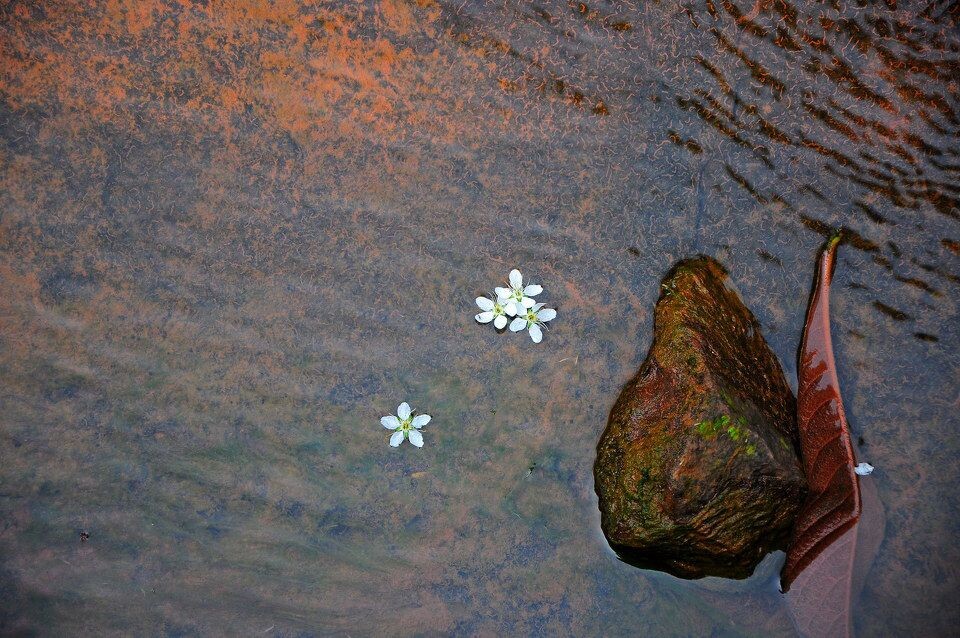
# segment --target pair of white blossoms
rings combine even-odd
[[[543,338],[542,327],[548,322],[556,317],[556,309],[545,308],[545,304],[536,302],[533,297],[544,291],[540,285],[532,284],[524,286],[520,270],[514,269],[509,274],[509,287],[495,287],[496,301],[483,297],[477,297],[476,302],[482,312],[474,316],[478,323],[492,323],[500,331],[507,325],[508,317],[512,318],[509,325],[511,331],[516,332],[526,329],[534,342],[539,343]],[[417,448],[424,446],[423,434],[418,430],[430,422],[432,416],[425,414],[413,415],[413,411],[407,401],[398,405],[397,416],[391,415],[381,417],[381,423],[385,428],[394,431],[389,440],[392,447],[398,447],[406,438]]]
[[[509,273],[509,287],[495,287],[495,299],[479,296],[475,301],[481,312],[474,317],[478,323],[492,323],[496,329],[501,330],[506,326],[510,317],[509,327],[512,332],[518,332],[526,329],[534,343],[540,343],[543,337],[542,327],[557,316],[556,309],[546,308],[544,303],[538,303],[532,298],[544,291],[540,285],[534,284],[523,286],[523,278],[519,270],[515,269]]]

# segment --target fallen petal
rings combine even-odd
[[[860,462],[854,469],[855,473],[860,476],[865,476],[869,475],[873,472],[875,468],[871,464],[864,462]]]

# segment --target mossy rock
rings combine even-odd
[[[612,410],[599,444],[594,473],[604,535],[623,560],[633,564],[689,578],[712,576],[746,578],[768,552],[785,547],[795,517],[807,490],[800,463],[794,399],[777,359],[763,339],[758,322],[741,301],[722,266],[710,258],[700,257],[679,262],[664,279],[655,312],[654,342],[639,372],[625,387]]]

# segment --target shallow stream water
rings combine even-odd
[[[702,252],[723,262],[795,387],[797,350],[818,246],[833,227],[846,227],[832,295],[834,347],[849,420],[888,514],[884,540],[854,615],[860,636],[951,636],[960,622],[960,462],[957,301],[960,296],[960,14],[956,3],[731,1],[543,2],[392,0],[365,3],[123,0],[0,3],[0,631],[57,635],[522,635],[793,636],[773,572],[749,581],[685,581],[620,563],[601,536],[592,473],[596,442],[619,390],[646,356],[660,278],[676,260]],[[542,343],[474,323],[474,298],[501,284],[514,266],[546,289],[541,298],[559,311]],[[404,400],[432,416],[422,449],[389,446],[379,420]]]

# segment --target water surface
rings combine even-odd
[[[957,4],[821,2],[463,2],[129,1],[34,3],[15,0],[0,11],[0,628],[42,634],[231,635],[527,635],[790,636],[794,631],[772,580],[691,582],[621,564],[602,540],[591,474],[595,445],[617,393],[647,353],[658,281],[675,260],[702,252],[723,261],[791,380],[817,248],[832,227],[848,228],[833,287],[834,343],[848,416],[887,512],[887,533],[854,618],[861,635],[950,635],[960,622],[958,355],[957,299],[960,282],[960,34]],[[541,345],[473,323],[473,298],[501,284],[514,266],[546,288],[542,298],[560,311]],[[433,416],[423,449],[389,447],[379,419],[403,400]]]

